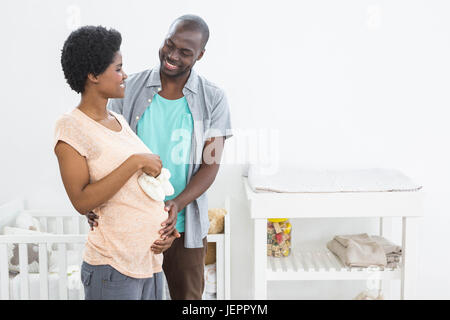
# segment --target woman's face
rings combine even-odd
[[[124,81],[127,77],[126,73],[122,70],[122,56],[120,51],[116,51],[113,61],[103,73],[97,76],[98,81],[97,86],[98,91],[106,98],[123,98],[125,91],[125,85]]]

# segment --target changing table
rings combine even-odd
[[[255,192],[247,177],[242,177],[249,207],[249,211],[253,226],[253,279],[254,299],[267,299],[267,281],[294,280],[373,280],[380,281],[397,279],[401,280],[401,299],[415,299],[418,264],[417,240],[420,217],[423,215],[422,202],[423,195],[421,189],[401,191],[397,190],[390,190],[386,192],[319,192],[298,192],[294,193],[272,192]],[[347,267],[332,253],[326,248],[326,244],[306,251],[297,250],[296,245],[292,244],[291,254],[287,257],[276,258],[267,256],[267,218],[336,218],[340,217],[353,218],[367,218],[380,217],[380,235],[383,236],[389,228],[385,218],[402,217],[402,257],[400,266],[394,269],[381,267],[375,268],[353,268]]]

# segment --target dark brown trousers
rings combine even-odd
[[[203,238],[203,248],[184,248],[184,232],[180,233],[181,237],[174,240],[171,247],[164,252],[163,268],[167,281],[172,301],[173,300],[201,300],[204,288],[204,263],[207,250],[207,238]]]

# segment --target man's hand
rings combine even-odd
[[[170,234],[172,234],[175,229],[177,218],[178,212],[180,211],[177,203],[173,200],[168,200],[165,202],[165,206],[164,210],[169,212],[168,213],[168,219],[164,221],[161,225],[163,228],[158,232],[160,233],[163,240],[167,238]]]
[[[152,244],[151,249],[155,254],[158,254],[163,252],[167,250],[172,244],[175,239],[180,237],[179,233],[175,228],[172,233],[164,240],[157,240]]]
[[[93,230],[93,228],[98,226],[98,222],[95,220],[99,218],[95,213],[91,211],[92,212],[90,212],[86,214],[86,218],[88,219],[88,222],[90,226],[91,230]]]

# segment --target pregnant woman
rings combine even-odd
[[[162,164],[158,156],[153,154],[135,134],[122,116],[106,109],[108,98],[122,98],[124,94],[126,75],[122,68],[122,57],[120,52],[121,34],[115,30],[101,27],[85,26],[73,31],[64,44],[61,58],[62,68],[66,79],[71,88],[82,96],[78,106],[58,119],[55,129],[54,150],[58,160],[62,180],[71,203],[79,213],[85,215],[92,211],[99,217],[98,226],[90,231],[83,255],[81,274],[86,299],[129,299],[138,300],[161,299],[163,283],[162,278],[162,264],[163,256],[160,249],[155,253],[150,247],[160,238],[160,229],[164,226],[171,225],[173,230],[168,237],[172,240],[180,236],[174,227],[175,223],[169,219],[163,201],[156,201],[146,195],[138,183],[138,177],[144,173],[156,177],[161,173]]]

